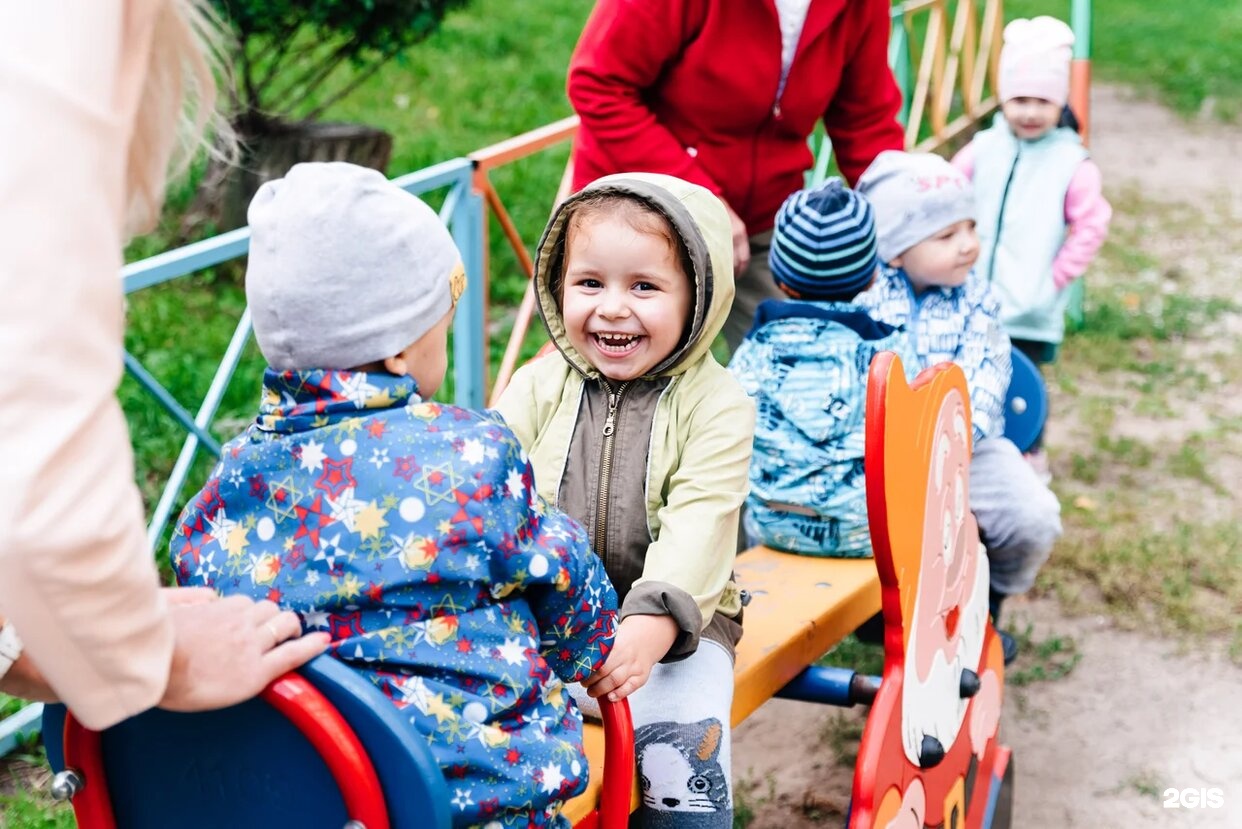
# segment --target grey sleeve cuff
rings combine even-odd
[[[691,655],[697,650],[703,625],[702,614],[695,599],[687,592],[666,582],[649,581],[635,584],[629,592],[622,605],[619,616],[620,622],[632,615],[671,616],[679,628],[678,634],[669,650],[660,661],[665,663],[678,661]]]

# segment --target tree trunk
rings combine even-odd
[[[346,161],[385,172],[391,156],[393,136],[374,127],[350,123],[259,121],[247,124],[238,124],[237,129],[242,141],[241,157],[236,165],[228,165],[212,160],[202,186],[182,226],[184,235],[191,225],[212,220],[221,232],[245,225],[249,202],[262,183],[282,176],[296,163],[314,161]]]

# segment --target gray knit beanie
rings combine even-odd
[[[879,258],[888,263],[939,231],[962,220],[976,219],[973,188],[969,179],[940,156],[928,153],[912,153],[888,150],[880,153],[858,181],[856,189],[872,203],[875,213]]]
[[[248,215],[252,235],[245,290],[259,347],[270,365],[275,370],[348,369],[398,354],[438,323],[454,304],[449,280],[461,258],[448,230],[430,207],[374,170],[347,163],[298,163],[281,179],[265,183],[251,200]]]

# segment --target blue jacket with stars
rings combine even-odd
[[[584,790],[588,772],[582,745],[582,719],[562,683],[581,680],[604,662],[615,629],[616,595],[582,527],[538,498],[526,454],[499,416],[421,400],[411,378],[380,373],[317,371],[279,373],[267,370],[259,417],[245,432],[225,445],[221,462],[179,518],[170,549],[179,583],[269,599],[300,614],[306,629],[331,632],[331,654],[370,678],[431,744],[453,795],[455,824],[560,825],[559,803]]]

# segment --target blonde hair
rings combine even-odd
[[[127,228],[130,232],[149,230],[159,218],[167,180],[183,174],[201,149],[226,161],[236,155],[236,141],[225,117],[217,110],[217,83],[230,83],[225,58],[228,36],[221,21],[204,0],[166,0],[160,7],[152,35],[148,69],[129,145],[126,170]]]

